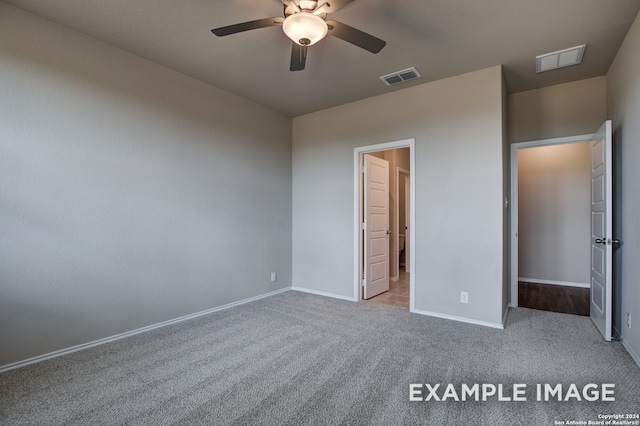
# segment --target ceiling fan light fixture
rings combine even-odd
[[[293,14],[287,17],[282,24],[283,31],[291,40],[300,45],[305,46],[309,46],[315,44],[326,36],[328,32],[328,28],[325,20],[320,17],[304,11]]]

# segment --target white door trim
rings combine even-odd
[[[363,268],[362,249],[363,238],[361,226],[363,222],[362,211],[362,197],[363,185],[361,177],[361,172],[363,163],[362,158],[364,154],[374,152],[403,148],[410,148],[410,170],[411,174],[410,185],[410,254],[410,311],[413,312],[415,308],[415,204],[415,178],[416,174],[415,165],[415,139],[407,139],[402,140],[358,147],[354,147],[354,267],[354,300],[362,301],[361,278]]]
[[[398,248],[399,246],[399,237],[400,233],[405,233],[405,230],[401,230],[399,225],[400,221],[399,212],[400,208],[399,199],[395,204],[395,216],[396,220],[394,225],[395,239],[395,247]],[[400,181],[400,177],[404,175],[411,177],[410,171],[400,167],[396,167],[396,184],[395,193],[399,195]],[[395,253],[396,258],[394,275],[396,280],[398,279],[400,266],[398,253]],[[411,232],[411,223],[409,223],[408,227]],[[409,241],[408,240],[405,234],[405,241]],[[403,178],[402,185],[405,185]],[[408,251],[404,252],[408,254]]]
[[[510,144],[510,151],[511,188],[510,191],[511,202],[510,225],[510,307],[518,307],[518,240],[517,236],[518,232],[518,151],[519,149],[584,142],[592,141],[594,134],[587,134],[565,137],[529,141]]]

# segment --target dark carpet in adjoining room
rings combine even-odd
[[[505,330],[412,314],[405,308],[366,302],[355,303],[292,291],[278,295],[0,374],[0,423],[11,425],[95,425],[110,424],[143,425],[480,425],[553,425],[556,420],[597,420],[598,414],[637,413],[640,406],[640,370],[619,342],[604,342],[589,318],[520,308],[510,310]],[[527,384],[529,402],[469,401],[409,402],[410,383],[473,384]],[[615,402],[535,401],[533,391],[537,382],[563,385],[615,383]]]
[[[586,316],[590,316],[590,288],[584,288],[554,285],[523,282],[518,282],[518,306],[523,307],[540,310]]]

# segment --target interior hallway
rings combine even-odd
[[[399,279],[396,281],[390,281],[389,286],[389,291],[380,294],[368,300],[374,302],[397,306],[409,309],[410,289],[410,276],[405,269],[403,265],[399,270]]]

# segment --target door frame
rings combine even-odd
[[[547,146],[568,144],[586,142],[592,141],[594,134],[579,135],[564,137],[512,143],[510,147],[510,163],[511,181],[510,196],[511,200],[510,223],[510,301],[510,307],[518,307],[518,257],[519,253],[518,238],[518,151],[521,149]]]
[[[354,221],[353,225],[354,245],[354,291],[353,296],[354,300],[359,301],[363,300],[361,288],[362,287],[361,278],[363,267],[363,234],[362,230],[363,216],[363,183],[361,178],[362,172],[364,154],[401,148],[409,148],[410,156],[410,242],[410,312],[414,312],[415,308],[415,190],[415,178],[416,174],[415,165],[415,138],[407,139],[364,146],[354,147]]]
[[[411,267],[410,256],[410,251],[407,244],[408,240],[405,230],[401,232],[399,224],[400,220],[399,209],[400,211],[400,203],[398,199],[395,205],[395,235],[396,249],[399,245],[399,238],[400,232],[405,234],[405,262],[409,264],[409,268]],[[411,175],[410,171],[400,167],[396,167],[396,194],[400,194],[400,178],[403,177],[402,185],[405,186],[405,178],[409,178],[409,183],[411,186]],[[409,194],[405,194],[405,225],[408,223],[409,234],[411,231],[411,220],[407,220],[407,212],[410,212],[411,205],[410,188],[409,189]],[[396,255],[397,260],[395,264],[396,266],[395,271],[395,281],[399,278],[400,263],[399,262],[399,256]],[[407,197],[409,201],[409,205],[407,209],[406,201]],[[409,253],[409,258],[406,257]]]

